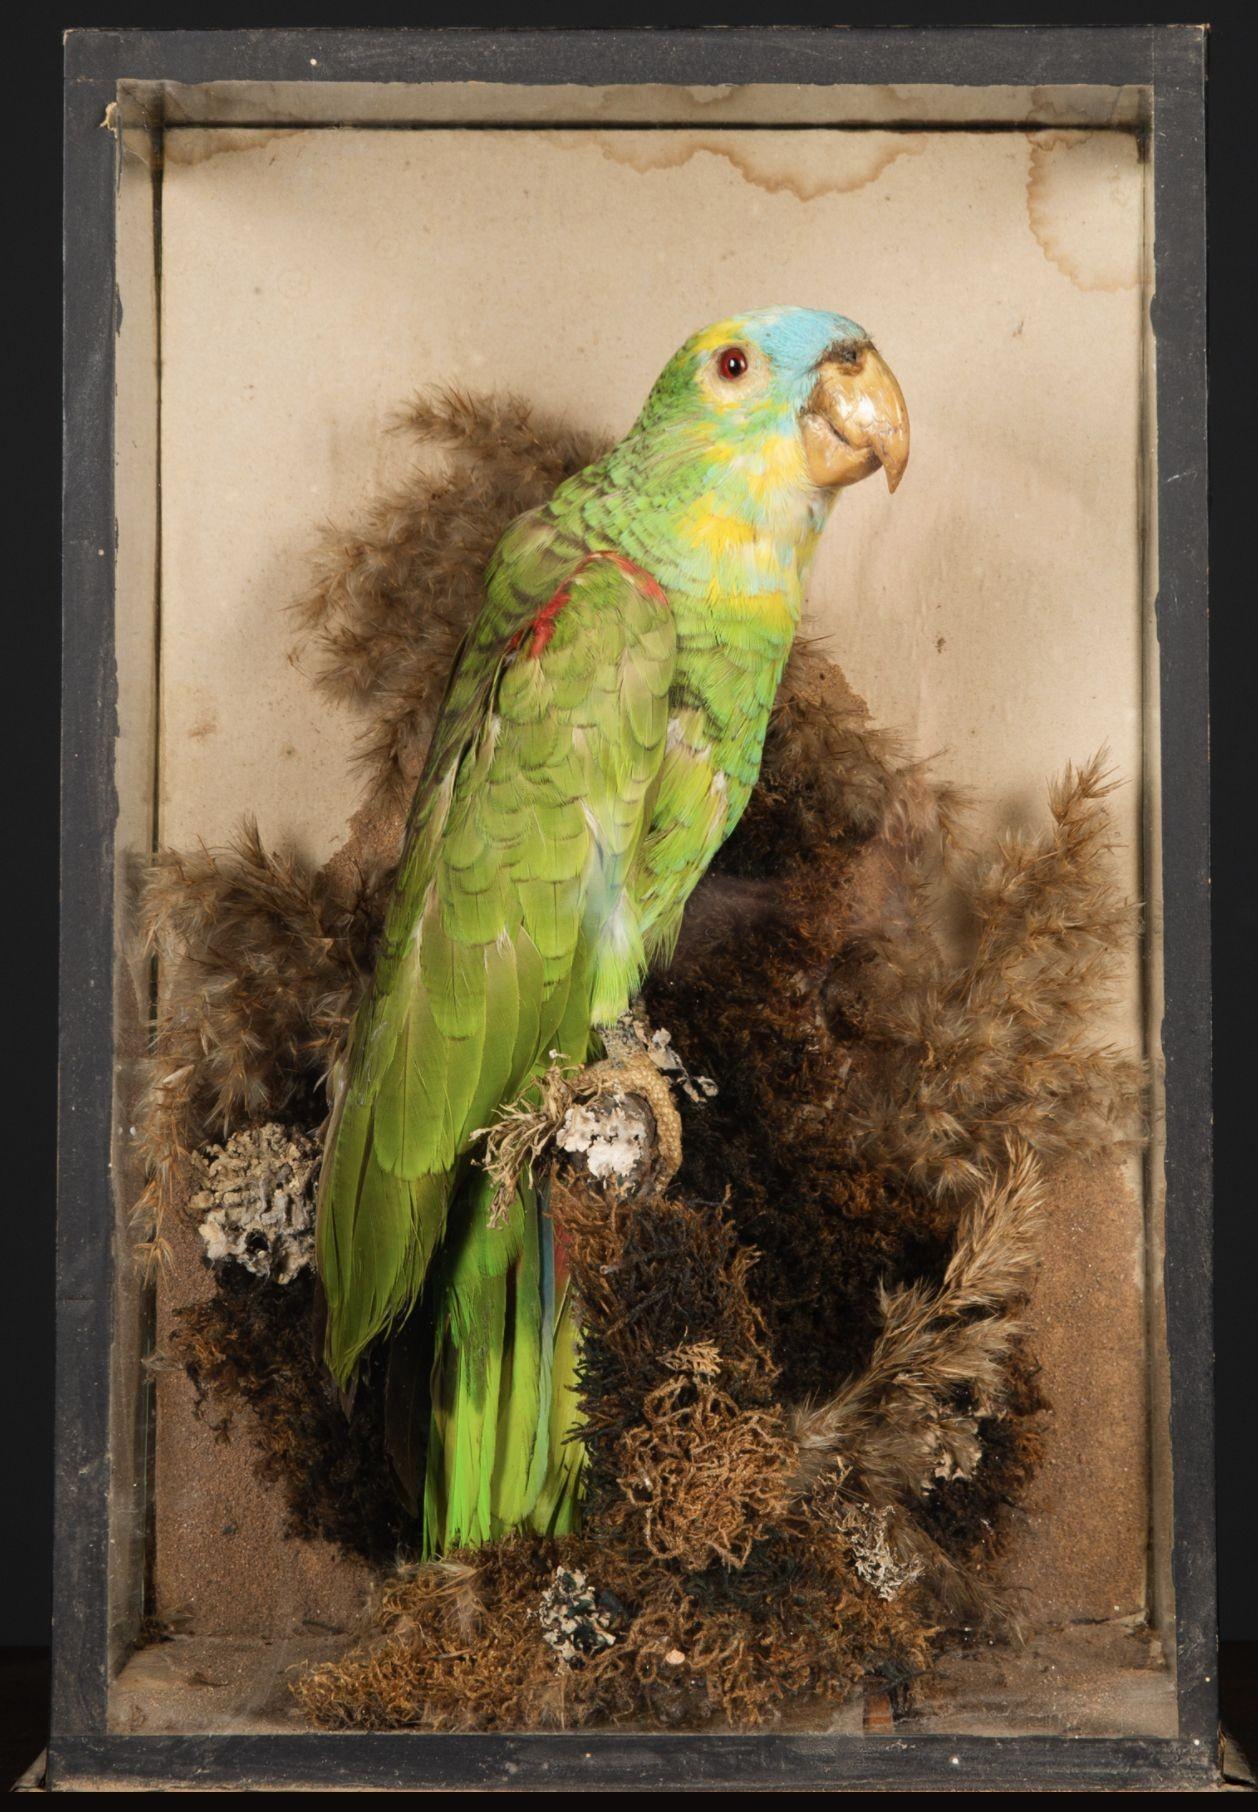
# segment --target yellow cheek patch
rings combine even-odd
[[[739,454],[739,447],[736,441],[728,437],[713,435],[708,451],[710,464],[729,465]]]
[[[744,458],[744,474],[749,494],[760,505],[772,505],[784,491],[793,491],[806,481],[807,475],[802,446],[798,433],[791,431],[765,435]]]
[[[689,546],[701,549],[712,558],[718,559],[735,551],[744,552],[755,547],[756,530],[752,522],[739,515],[730,514],[720,508],[713,492],[707,492],[687,507],[677,525],[681,537]]]

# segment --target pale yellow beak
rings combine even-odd
[[[801,423],[809,475],[818,487],[837,488],[858,482],[882,466],[890,492],[895,492],[907,465],[909,454],[909,423],[906,405],[897,380],[875,349],[868,345],[844,349],[820,363],[816,383]]]

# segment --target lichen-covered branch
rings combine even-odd
[[[563,1064],[556,1052],[549,1069],[475,1137],[483,1141],[478,1160],[495,1184],[490,1213],[491,1225],[504,1225],[522,1176],[535,1177],[547,1150],[561,1155],[569,1168],[597,1185],[611,1187],[625,1197],[668,1186],[681,1162],[681,1128],[670,1079],[697,1100],[704,1098],[673,1050],[667,1030],[653,1033],[632,1010],[603,1034],[607,1057],[583,1068]],[[715,1094],[715,1085],[704,1079],[708,1091]]]

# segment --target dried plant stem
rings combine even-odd
[[[556,1059],[519,1099],[502,1109],[491,1126],[478,1129],[473,1137],[484,1141],[479,1162],[494,1184],[489,1220],[491,1227],[505,1225],[522,1177],[531,1173],[561,1127],[577,1097],[575,1066],[563,1065]]]

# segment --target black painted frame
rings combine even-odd
[[[54,1698],[49,1783],[55,1789],[126,1785],[689,1790],[1207,1789],[1217,1775],[1211,1338],[1211,1080],[1210,1072],[1206,477],[1204,31],[1197,28],[72,31],[66,45],[64,634]],[[111,1177],[114,958],[114,136],[101,130],[119,81],[495,81],[533,83],[1143,84],[1153,92],[1158,610],[1161,679],[1166,1069],[1166,1304],[1170,1373],[1179,1736],[1170,1738],[587,1734],[162,1736],[112,1734],[107,1728],[108,1622],[109,1356],[114,1312]]]

